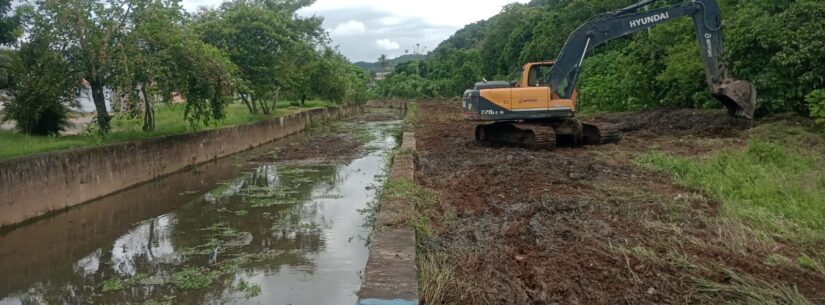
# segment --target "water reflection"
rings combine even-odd
[[[350,121],[322,132],[338,132],[360,128],[372,134],[365,153],[343,162],[247,164],[231,158],[191,172],[174,176],[103,200],[3,234],[0,238],[0,304],[234,304],[353,304],[367,256],[367,248],[360,236],[366,236],[365,216],[360,213],[376,195],[373,187],[385,173],[385,156],[395,145],[401,121],[381,122]]]

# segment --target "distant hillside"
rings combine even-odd
[[[398,64],[408,62],[414,60],[420,60],[424,59],[427,55],[417,54],[407,54],[399,57],[388,61],[387,69],[391,70]],[[381,72],[382,68],[379,62],[356,62],[355,65],[360,67],[368,71]]]

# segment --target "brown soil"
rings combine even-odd
[[[312,159],[322,159],[331,160],[350,156],[359,152],[363,144],[355,136],[348,134],[323,134],[312,136],[303,141],[299,141],[278,149],[272,154],[267,154],[256,157],[252,161],[263,162],[290,161],[296,161]]]
[[[651,172],[632,164],[631,160],[642,153],[656,149],[684,155],[702,154],[725,147],[745,145],[743,135],[751,123],[731,119],[717,110],[658,110],[640,113],[596,116],[592,120],[624,124],[624,141],[618,145],[558,149],[554,152],[482,147],[473,142],[474,123],[461,120],[459,103],[420,103],[419,127],[416,131],[419,153],[417,180],[423,186],[438,193],[440,202],[430,216],[438,232],[432,239],[420,241],[426,251],[446,254],[456,277],[446,288],[444,303],[475,304],[715,304],[741,300],[741,295],[720,287],[743,287],[744,279],[751,279],[766,291],[782,285],[794,286],[810,300],[825,300],[825,275],[789,265],[772,267],[763,263],[771,253],[795,258],[801,251],[793,245],[758,239],[741,226],[718,216],[719,204],[698,192],[675,185],[668,176]],[[699,288],[710,282],[724,285],[711,290]]]

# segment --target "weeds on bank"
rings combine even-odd
[[[708,156],[691,158],[674,156],[659,152],[652,152],[637,158],[636,163],[644,167],[670,174],[681,184],[702,190],[722,203],[722,216],[707,220],[712,226],[717,227],[725,247],[736,253],[749,253],[748,249],[760,249],[755,253],[770,253],[762,261],[767,266],[793,268],[825,273],[822,262],[825,238],[825,173],[820,170],[825,164],[822,154],[825,149],[825,140],[817,132],[798,126],[791,126],[784,123],[773,123],[752,129],[748,147],[744,149],[724,149]],[[768,282],[746,274],[739,274],[722,265],[706,266],[684,256],[682,265],[699,267],[691,272],[695,287],[700,294],[721,296],[735,304],[812,304],[795,287]],[[794,244],[803,248],[804,253],[795,258],[773,253],[777,240]],[[707,278],[707,273],[720,271],[727,280],[721,283]],[[651,253],[626,249],[620,252],[633,254],[643,259]]]
[[[720,283],[703,278],[694,278],[699,292],[712,295],[722,296],[722,299],[729,300],[730,304],[774,305],[775,304],[798,305],[809,305],[813,304],[798,292],[796,288],[791,286],[771,283],[749,276],[740,274],[728,269],[723,269],[723,273],[728,280],[724,283]]]
[[[419,272],[419,286],[421,302],[428,304],[447,304],[450,294],[457,293],[463,282],[457,278],[449,262],[449,254],[432,249],[429,245],[430,241],[434,239],[438,233],[432,221],[439,214],[435,209],[437,201],[437,194],[420,186],[412,181],[403,180],[397,182],[394,194],[397,198],[404,198],[415,205],[416,209],[415,216],[410,220],[410,225],[416,232],[417,251],[416,262]]]
[[[761,138],[753,138],[745,150],[735,150],[727,149],[705,158],[699,159],[684,158],[657,152],[648,153],[636,161],[645,167],[672,174],[679,183],[704,190],[722,202],[724,213],[728,216],[742,221],[746,224],[800,244],[809,245],[825,242],[825,205],[822,200],[825,196],[825,172],[820,170],[825,164],[822,159],[806,147],[788,144],[798,140],[790,135],[781,142]]]
[[[417,251],[416,262],[419,272],[419,289],[421,301],[427,304],[446,304],[450,295],[458,292],[463,283],[456,275],[449,262],[449,255],[432,249],[428,243],[436,237],[437,231],[432,221],[438,213],[435,209],[437,201],[437,194],[409,180],[390,180],[382,197],[386,200],[404,200],[409,204],[415,205],[416,213],[409,221],[409,225],[416,231]],[[441,221],[447,221],[448,218],[440,218]]]
[[[385,202],[401,200],[416,207],[415,215],[409,215],[407,224],[416,231],[417,251],[416,262],[419,272],[419,289],[421,301],[427,304],[444,304],[450,289],[460,285],[447,261],[449,257],[444,253],[439,253],[431,250],[425,244],[434,237],[437,232],[431,220],[437,200],[437,194],[420,186],[413,181],[404,179],[390,179],[386,183],[379,196],[379,202]],[[377,215],[377,205],[371,221],[374,226]]]
[[[755,304],[774,305],[778,304],[791,305],[806,305],[813,304],[793,286],[780,283],[772,283],[747,274],[741,274],[727,267],[714,262],[700,261],[680,253],[673,249],[661,254],[642,246],[629,247],[619,246],[611,246],[612,252],[619,254],[626,260],[632,256],[635,260],[660,265],[669,265],[677,268],[686,273],[686,277],[693,287],[693,292],[687,297],[699,303],[716,302],[721,299],[730,304]],[[769,258],[774,265],[793,266],[793,262],[789,258],[776,254]],[[722,278],[725,280],[719,281],[710,278]],[[628,270],[633,273],[632,268],[628,264]]]
[[[404,119],[405,124],[410,125],[416,126],[419,122],[418,113],[419,113],[418,104],[415,102],[407,102],[405,118]]]

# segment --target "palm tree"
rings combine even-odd
[[[386,55],[384,54],[382,54],[378,59],[378,61],[380,65],[382,68],[382,72],[386,72],[387,66],[389,65],[389,61]]]

